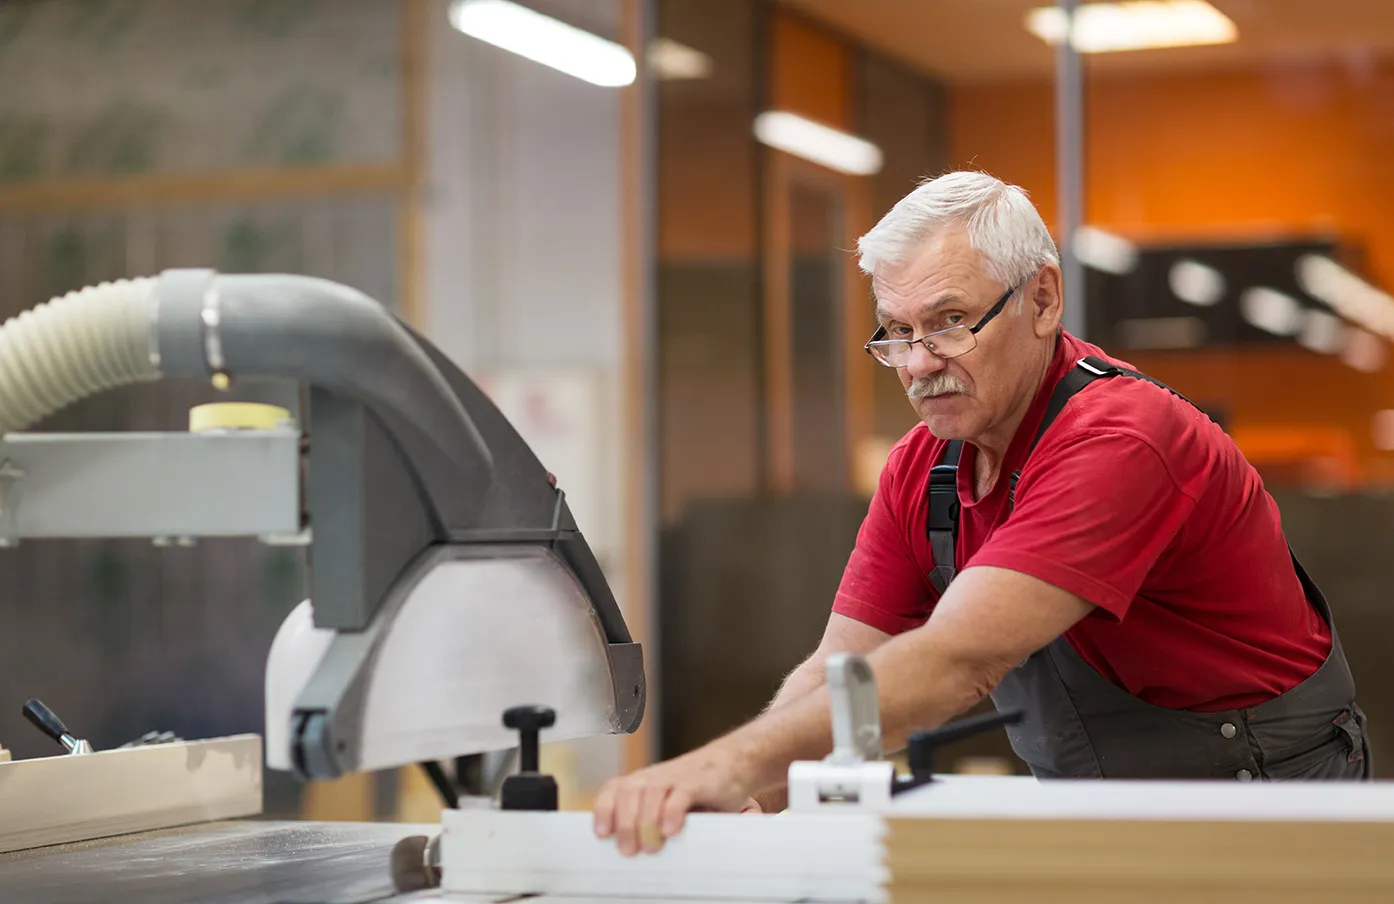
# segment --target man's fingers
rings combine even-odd
[[[666,802],[674,792],[670,784],[651,785],[644,790],[639,815],[639,839],[642,849],[649,853],[655,853],[662,848],[666,833],[662,831],[661,822]]]
[[[644,789],[644,785],[631,781],[623,781],[616,787],[614,813],[614,832],[620,853],[626,856],[633,856],[639,849],[638,824]]]
[[[644,851],[651,853],[657,852],[663,846],[664,836],[660,829],[660,822],[664,804],[672,787],[665,783],[644,788],[639,814],[638,826],[641,846]]]
[[[594,822],[594,830],[597,837],[604,839],[610,837],[614,831],[614,817],[616,781],[612,780],[605,783],[598,792],[593,804]]]
[[[660,815],[662,835],[666,838],[676,835],[684,826],[686,813],[692,808],[693,799],[690,793],[686,789],[675,788],[667,796],[663,802]]]

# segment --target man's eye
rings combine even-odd
[[[943,326],[948,327],[959,325],[963,320],[963,315],[959,314],[949,314],[944,317],[943,322]]]
[[[888,334],[895,338],[907,338],[913,333],[908,327],[900,326],[890,327]]]

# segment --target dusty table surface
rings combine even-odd
[[[439,833],[439,826],[392,823],[341,823],[243,820],[213,823],[29,850],[0,855],[0,901],[28,904],[362,904],[395,900],[389,870],[389,855],[394,844],[406,835]],[[395,896],[397,900],[411,900],[414,896]]]

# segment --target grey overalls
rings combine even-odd
[[[1207,713],[1168,709],[1144,702],[1108,680],[1083,660],[1062,635],[1009,673],[991,695],[998,710],[1020,709],[1023,719],[1006,729],[1013,748],[1038,778],[1295,779],[1371,779],[1373,757],[1365,733],[1365,715],[1355,703],[1354,683],[1325,597],[1293,555],[1292,561],[1308,599],[1331,627],[1332,645],[1327,660],[1300,685],[1253,708]],[[956,471],[962,443],[950,442],[943,463],[931,469],[929,531],[936,567],[929,577],[941,594],[955,573],[954,558],[958,513]],[[1091,356],[1079,361],[1055,387],[1032,448],[1074,393],[1095,379],[1119,376],[1158,382]],[[1010,477],[1013,498],[1019,473]]]

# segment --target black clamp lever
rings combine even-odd
[[[541,730],[555,725],[556,714],[553,709],[542,706],[518,706],[506,710],[503,715],[503,725],[520,733],[520,767],[518,773],[507,777],[503,782],[500,793],[500,810],[558,810],[558,786],[553,776],[539,773],[539,735]]]
[[[911,775],[907,777],[897,777],[892,787],[892,796],[897,795],[930,783],[934,781],[933,753],[936,749],[959,740],[982,733],[999,726],[1020,723],[1023,713],[1017,709],[1004,712],[994,712],[953,721],[935,729],[916,732],[909,737],[908,759]]]
[[[88,741],[76,738],[67,728],[59,717],[41,701],[37,699],[30,699],[23,705],[22,712],[26,719],[36,726],[47,736],[61,745],[72,755],[93,753],[93,749]]]

